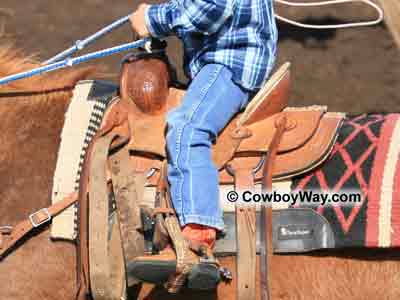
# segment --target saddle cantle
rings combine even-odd
[[[290,84],[290,63],[284,63],[250,102],[245,110],[234,117],[219,135],[216,142],[213,146],[212,155],[214,162],[220,171],[220,183],[227,184],[233,184],[233,179],[225,167],[235,156],[245,157],[240,163],[249,165],[257,166],[267,152],[276,130],[276,122],[284,114],[288,121],[283,135],[279,145],[278,153],[272,175],[275,180],[287,178],[309,170],[324,161],[334,144],[337,131],[343,118],[343,114],[327,113],[325,107],[315,106],[304,108],[288,108],[288,104]],[[129,149],[139,155],[144,155],[140,162],[135,161],[135,168],[151,170],[160,170],[161,162],[166,158],[165,147],[166,113],[177,106],[183,101],[185,91],[173,88],[166,90],[165,85],[166,78],[160,85],[158,80],[154,83],[147,83],[142,85],[142,91],[138,87],[138,80],[143,80],[152,76],[135,73],[137,66],[126,63],[123,68],[121,78],[121,96],[128,108],[130,116],[130,124],[132,137],[129,145]],[[157,97],[157,104],[152,108],[142,103],[148,103],[147,92]],[[262,175],[261,168],[255,171],[255,180],[260,182]],[[164,103],[160,102],[159,94],[165,95]],[[145,60],[140,64],[146,64]]]

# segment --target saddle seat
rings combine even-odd
[[[283,115],[288,119],[284,134],[280,142],[276,159],[273,170],[273,176],[274,180],[282,179],[297,175],[314,167],[323,161],[329,153],[335,141],[337,131],[343,118],[342,114],[326,113],[326,107],[316,106],[301,108],[288,108],[290,81],[290,63],[284,63],[271,77],[265,85],[252,99],[245,110],[233,118],[220,134],[212,150],[213,161],[220,171],[220,184],[231,184],[233,179],[229,171],[229,162],[235,157],[241,157],[241,164],[254,167],[255,181],[260,180],[262,176],[261,167],[264,158],[276,130],[276,124]],[[156,109],[150,110],[148,106],[141,105],[142,101],[132,90],[136,89],[137,82],[132,83],[131,79],[135,70],[130,69],[130,63],[124,65],[121,77],[121,99],[126,103],[129,113],[129,123],[132,133],[129,149],[135,153],[135,157],[144,157],[133,161],[136,170],[160,170],[161,162],[166,158],[165,147],[166,113],[180,104],[184,98],[185,90],[170,88],[167,93],[164,103],[157,102]],[[151,183],[156,184],[155,178]]]

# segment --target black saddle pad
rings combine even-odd
[[[302,252],[315,249],[352,247],[389,248],[400,246],[400,169],[398,141],[400,137],[399,126],[400,114],[370,114],[347,118],[340,130],[339,137],[329,158],[322,166],[303,176],[294,179],[292,189],[319,192],[326,191],[359,194],[361,199],[360,203],[337,203],[326,205],[307,203],[291,208],[291,212],[274,213],[274,241],[276,252]],[[313,210],[314,214],[306,212],[305,208]],[[316,223],[322,223],[316,227]]]

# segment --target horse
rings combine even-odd
[[[55,168],[59,143],[65,113],[72,95],[73,88],[78,81],[93,75],[94,69],[89,67],[57,74],[26,79],[0,88],[0,126],[1,130],[0,157],[0,219],[2,224],[13,225],[40,208],[49,206],[53,173]],[[269,254],[271,280],[270,287],[272,299],[397,299],[400,294],[400,269],[399,254],[397,250],[383,250],[357,249],[353,250],[330,252],[321,252],[305,255],[279,255]],[[50,240],[49,226],[37,230],[22,240],[13,251],[0,262],[0,298],[17,300],[28,299],[38,299],[47,300],[60,299],[73,300],[77,289],[76,282],[76,245],[72,242]],[[185,290],[176,295],[167,294],[162,288],[146,285],[139,291],[129,291],[130,296],[145,299],[235,299],[235,275],[231,284],[221,283],[216,291],[204,292]],[[24,56],[21,51],[12,47],[1,47],[0,52],[0,77],[38,66],[38,62]],[[235,267],[235,257],[220,258],[221,264],[233,271]],[[258,291],[261,289],[257,277]]]
[[[1,138],[2,150],[0,155],[1,183],[0,218],[2,224],[14,224],[39,208],[46,207],[50,204],[52,177],[56,163],[58,147],[66,109],[71,98],[73,89],[76,83],[94,74],[93,66],[57,74],[45,75],[15,82],[0,88],[0,101],[2,121],[0,126],[2,130]],[[45,228],[36,232],[20,247],[1,263],[0,279],[1,283],[0,294],[0,299],[73,299],[76,290],[75,281],[75,245],[65,241],[50,242],[49,230]],[[34,58],[23,55],[20,50],[7,45],[0,47],[0,77],[39,66]]]

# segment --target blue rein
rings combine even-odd
[[[83,49],[87,46],[91,44],[103,36],[118,28],[123,25],[129,21],[130,15],[128,15],[114,22],[95,33],[83,40],[77,40],[73,46],[58,54],[44,62],[43,64],[50,64],[60,60],[62,60]]]
[[[53,57],[43,63],[43,66],[27,71],[11,75],[0,79],[0,86],[14,81],[31,77],[40,74],[49,72],[67,67],[71,67],[90,60],[109,56],[117,53],[142,47],[147,48],[151,42],[151,38],[145,38],[134,42],[128,43],[105,49],[72,58],[70,56],[76,52],[84,48],[106,34],[128,22],[130,15],[128,15],[116,21],[100,30],[92,35],[81,41],[80,40],[76,41],[74,45]]]

